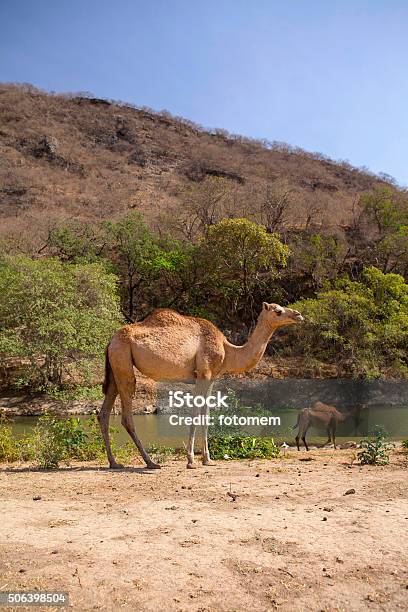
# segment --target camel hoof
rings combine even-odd
[[[110,464],[109,467],[111,469],[117,470],[124,469],[125,467],[124,465],[114,462]]]
[[[188,463],[186,467],[188,468],[186,469],[197,469],[197,465],[194,463]]]
[[[157,464],[158,463],[151,462],[146,464],[147,469],[161,469],[161,465]]]
[[[209,459],[207,460],[203,460],[202,465],[205,466],[216,466],[216,462],[213,461]]]

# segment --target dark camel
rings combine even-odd
[[[339,412],[335,407],[316,401],[313,407],[305,408],[299,412],[297,422],[293,429],[298,428],[298,433],[295,438],[298,450],[300,450],[299,439],[302,439],[307,451],[309,450],[306,440],[306,434],[310,426],[320,429],[325,427],[327,431],[328,437],[326,444],[333,442],[335,450],[336,446],[335,436],[338,424],[346,420],[351,417],[355,419],[355,426],[357,429],[360,419],[360,415],[361,407],[355,407],[344,413]]]

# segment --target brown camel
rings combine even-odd
[[[148,468],[160,468],[150,458],[135,431],[132,413],[132,400],[135,390],[134,366],[145,375],[155,380],[183,381],[195,379],[195,393],[205,396],[210,393],[213,380],[223,374],[244,372],[256,366],[261,359],[272,335],[277,328],[301,322],[304,318],[295,310],[264,302],[255,329],[244,346],[236,346],[230,343],[216,326],[204,319],[181,315],[169,309],[156,310],[141,322],[127,325],[116,333],[107,348],[105,374],[103,389],[105,398],[98,417],[110,467],[119,468],[112,453],[109,437],[109,418],[116,396],[120,394],[122,409],[122,423],[139,450]],[[194,468],[194,443],[196,427],[191,425],[188,446],[188,468]],[[208,447],[208,428],[203,424],[203,465],[211,465]]]
[[[354,407],[347,412],[343,413],[338,411],[335,407],[317,401],[312,408],[305,408],[299,412],[297,422],[293,429],[298,428],[298,433],[295,438],[298,450],[300,450],[299,439],[301,438],[308,452],[309,449],[306,442],[306,434],[310,426],[319,429],[323,427],[327,428],[328,438],[326,444],[333,442],[335,450],[336,446],[335,436],[338,423],[343,422],[352,416],[355,420],[355,425],[357,428],[359,421],[361,407]]]

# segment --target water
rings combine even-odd
[[[382,425],[393,440],[408,439],[408,406],[375,406],[367,409],[362,416],[362,421],[357,432],[354,429],[353,424],[350,420],[339,424],[336,437],[339,443],[348,440],[359,440],[367,434],[375,425]],[[188,436],[188,427],[184,425],[171,425],[169,421],[170,415],[163,415],[150,414],[146,415],[134,415],[135,429],[146,446],[152,443],[178,448],[182,448],[185,444]],[[264,427],[260,426],[248,428],[248,432],[254,435],[266,435],[274,437],[277,442],[281,443],[285,441],[290,444],[294,444],[294,437],[297,433],[291,429],[296,422],[298,410],[294,409],[274,409],[270,414],[280,418],[280,426],[272,426]],[[14,417],[12,426],[17,436],[22,436],[31,432],[36,424],[38,417]],[[111,425],[119,430],[114,435],[120,443],[128,442],[130,438],[120,423],[121,415],[111,415]],[[325,431],[316,431],[311,428],[307,435],[308,442],[325,442],[327,438]],[[80,415],[80,420],[88,417]],[[197,428],[198,435],[201,428]]]

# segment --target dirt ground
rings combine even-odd
[[[27,466],[3,466],[0,475],[0,590],[46,589],[68,591],[74,610],[112,610],[125,609],[147,611],[170,610],[203,612],[256,610],[311,611],[408,610],[408,458],[402,451],[394,451],[389,467],[361,467],[351,464],[356,451],[322,449],[305,453],[289,452],[281,461],[219,462],[216,466],[187,471],[182,461],[170,461],[162,470],[149,472],[135,465],[117,473],[87,463],[51,472],[30,470]],[[356,493],[344,494],[354,488]]]

